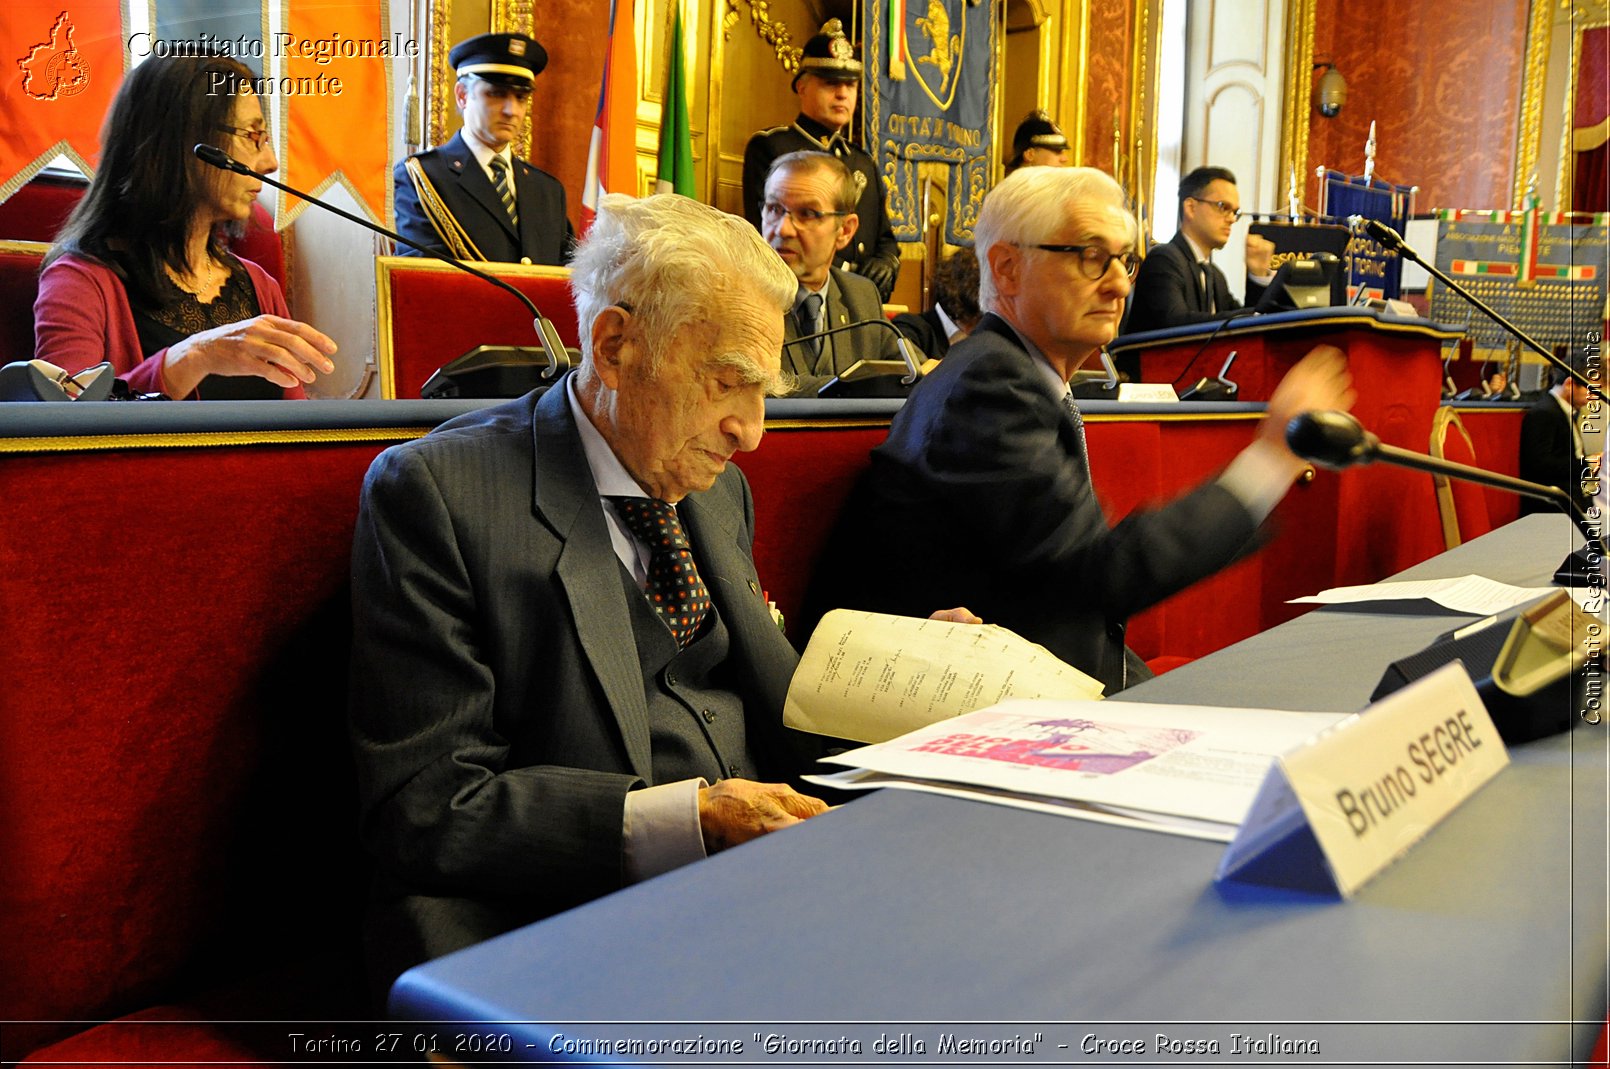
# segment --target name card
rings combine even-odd
[[[1509,763],[1506,748],[1461,662],[1455,661],[1332,727],[1307,744],[1275,759],[1240,829],[1222,857],[1215,878],[1336,892],[1346,898],[1397,859]]]
[[[1175,403],[1179,400],[1172,385],[1167,383],[1141,383],[1128,382],[1119,384],[1118,402],[1147,403]]]

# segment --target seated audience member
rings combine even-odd
[[[762,234],[797,279],[797,291],[785,323],[785,343],[817,331],[859,322],[883,319],[878,291],[866,278],[833,266],[835,254],[849,242],[857,230],[856,201],[859,193],[851,171],[841,160],[827,153],[804,151],[785,154],[774,161],[766,178],[761,209]],[[815,396],[821,387],[862,359],[900,359],[893,333],[878,325],[783,346],[782,369],[796,377],[795,395]]]
[[[798,99],[799,112],[792,123],[756,132],[746,144],[742,174],[743,215],[758,229],[763,229],[761,211],[766,181],[775,160],[788,153],[813,150],[835,155],[850,171],[858,189],[855,210],[858,223],[851,239],[836,252],[835,266],[862,275],[876,286],[880,300],[887,300],[894,289],[900,267],[900,252],[885,205],[884,185],[872,156],[850,138],[864,67],[838,18],[832,18],[803,45],[791,87]]]
[[[1090,480],[1083,423],[1067,383],[1115,334],[1136,261],[1137,228],[1118,183],[1090,168],[1024,168],[988,193],[975,230],[983,319],[911,393],[872,460],[815,571],[812,609],[841,606],[902,614],[937,596],[964,602],[987,621],[1010,628],[1117,691],[1150,675],[1123,642],[1127,617],[1225,566],[1254,545],[1259,526],[1306,465],[1286,449],[1283,429],[1301,411],[1349,408],[1353,397],[1344,356],[1325,345],[1298,363],[1275,390],[1255,439],[1218,477],[1164,506],[1138,510],[1109,527]],[[866,546],[899,547],[868,556]]]
[[[1170,241],[1150,248],[1134,282],[1133,306],[1126,329],[1130,333],[1225,319],[1243,306],[1230,292],[1224,273],[1210,261],[1211,253],[1225,246],[1241,210],[1234,174],[1222,167],[1201,167],[1187,174],[1179,186],[1178,231]],[[1270,268],[1274,243],[1248,232],[1245,245],[1246,307],[1255,306],[1273,277]]]
[[[969,249],[954,252],[942,260],[934,276],[933,289],[933,307],[922,313],[901,313],[891,321],[930,358],[942,359],[952,345],[972,331],[981,315],[977,302],[979,272],[976,258]]]
[[[35,306],[35,356],[74,373],[107,360],[134,391],[180,398],[248,399],[304,396],[303,385],[333,370],[334,341],[312,327],[291,319],[279,286],[256,264],[237,258],[226,247],[227,236],[245,223],[261,186],[260,180],[209,166],[192,155],[194,144],[212,144],[258,172],[273,172],[278,166],[249,70],[234,59],[215,57],[152,57],[125,76],[104,126],[100,166],[46,258]]]
[[[1561,370],[1550,366],[1551,388],[1526,411],[1522,420],[1517,473],[1521,479],[1564,490],[1585,510],[1591,502],[1591,485],[1596,479],[1601,456],[1586,452],[1579,422],[1581,409],[1592,399],[1592,393]],[[1520,515],[1554,510],[1555,506],[1535,498],[1521,497]],[[1569,359],[1570,366],[1579,373],[1590,374],[1587,362],[1578,355]]]
[[[1064,133],[1044,110],[1035,110],[1025,117],[1014,132],[1011,157],[1005,164],[1005,174],[1010,175],[1023,166],[1044,166],[1065,167],[1069,164],[1070,146]]]
[[[568,220],[564,187],[557,179],[520,158],[512,150],[531,105],[535,79],[547,65],[547,53],[535,39],[519,33],[487,33],[459,42],[448,55],[455,74],[454,99],[464,124],[445,144],[417,154],[394,167],[394,202],[398,233],[441,254],[465,260],[557,265],[567,263],[575,236]],[[398,255],[422,255],[407,246],[397,247]]]
[[[811,746],[783,728],[780,713],[797,657],[769,612],[752,558],[753,504],[748,483],[728,458],[762,439],[765,398],[779,389],[783,314],[792,302],[796,280],[747,222],[680,196],[605,197],[572,266],[583,356],[578,367],[548,391],[468,414],[377,458],[364,484],[354,542],[351,726],[359,777],[361,831],[378,867],[369,934],[372,972],[385,981],[408,967],[818,814],[824,804],[775,781],[797,771]],[[939,615],[958,622],[976,619],[958,608]]]

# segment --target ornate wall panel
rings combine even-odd
[[[1132,53],[1131,41],[1132,25],[1130,0],[1090,0],[1088,48],[1082,88],[1085,99],[1083,131],[1068,131],[1082,146],[1082,163],[1111,172],[1114,165],[1114,125],[1121,129],[1129,104],[1129,76]],[[1078,92],[1079,85],[1076,80],[1068,87],[1070,92]]]
[[[1378,125],[1377,175],[1388,180],[1420,186],[1417,211],[1435,207],[1492,208],[1509,207],[1514,174],[1513,156],[1521,97],[1522,47],[1528,32],[1529,0],[1445,0],[1436,4],[1396,4],[1390,20],[1384,20],[1379,6],[1343,0],[1316,0],[1315,59],[1330,57],[1348,80],[1348,102],[1339,116],[1326,120],[1310,107],[1307,203],[1316,203],[1313,167],[1323,165],[1357,175],[1363,169],[1363,148],[1372,118]]]

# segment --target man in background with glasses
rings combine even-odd
[[[1227,565],[1254,546],[1259,526],[1306,466],[1284,446],[1284,427],[1301,411],[1349,408],[1354,397],[1343,354],[1324,345],[1299,362],[1275,390],[1253,441],[1219,476],[1161,507],[1138,510],[1109,527],[1091,482],[1082,421],[1068,381],[1115,336],[1136,267],[1137,226],[1118,183],[1094,168],[1020,169],[988,194],[975,230],[983,320],[913,390],[872,461],[817,569],[812,604],[924,616],[923,604],[958,602],[1034,641],[1116,691],[1151,675],[1124,643],[1126,618]],[[868,560],[866,546],[889,547]]]
[[[1151,248],[1134,283],[1134,302],[1126,334],[1223,319],[1244,306],[1231,295],[1224,273],[1209,260],[1212,253],[1226,245],[1240,212],[1240,201],[1233,172],[1221,167],[1201,167],[1189,172],[1181,182],[1178,230],[1170,241]],[[1271,265],[1274,243],[1248,232],[1244,259],[1247,273],[1246,306],[1255,306],[1272,278]]]
[[[900,359],[892,331],[873,326],[809,340],[795,340],[820,331],[883,318],[879,292],[868,279],[834,266],[834,259],[859,231],[856,207],[859,191],[850,168],[837,157],[823,152],[801,151],[786,154],[774,161],[766,177],[760,213],[762,235],[797,277],[798,287],[791,313],[785,317],[785,341],[782,357],[782,369],[796,378],[795,396],[815,396],[822,386],[863,359]]]

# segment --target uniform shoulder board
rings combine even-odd
[[[792,129],[791,124],[784,124],[760,131],[760,136],[767,137],[788,131]]]

